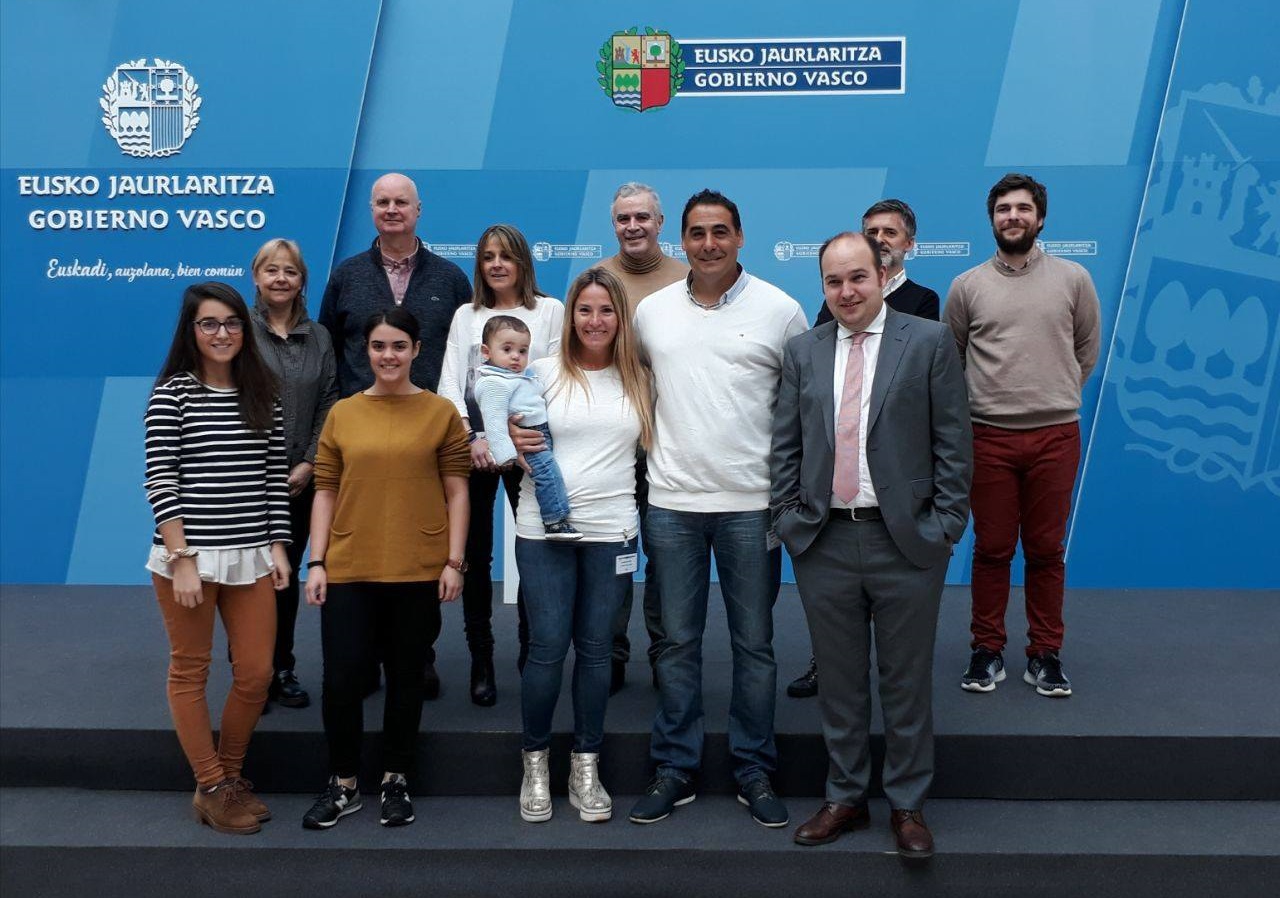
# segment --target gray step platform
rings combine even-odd
[[[703,795],[659,824],[636,827],[624,818],[634,798],[618,796],[613,822],[584,824],[561,796],[548,824],[520,822],[514,798],[419,798],[415,803],[417,823],[397,830],[378,826],[376,800],[326,832],[305,831],[299,822],[311,799],[296,795],[265,795],[275,817],[255,836],[222,836],[191,820],[188,793],[5,789],[0,792],[0,886],[7,896],[194,897],[230,894],[354,896],[438,895],[789,896],[817,891],[882,896],[960,896],[1034,893],[1038,896],[1123,895],[1129,898],[1228,895],[1246,898],[1273,894],[1280,871],[1280,852],[1275,839],[1280,802],[1085,802],[931,801],[926,812],[937,839],[937,854],[928,864],[903,864],[894,853],[883,802],[872,802],[873,827],[826,846],[806,849],[792,844],[793,826],[819,806],[817,799],[790,799],[793,825],[776,831],[755,825],[733,798]]]
[[[1008,614],[1010,678],[991,695],[973,695],[957,688],[967,657],[968,593],[953,587],[944,594],[936,647],[934,689],[937,772],[933,794],[937,798],[1125,800],[1280,800],[1280,708],[1275,699],[1275,634],[1280,633],[1280,591],[1070,591],[1067,598],[1068,640],[1063,658],[1077,691],[1070,699],[1045,699],[1020,680],[1020,635],[1025,628],[1017,590]],[[192,782],[172,730],[164,695],[167,644],[150,589],[134,587],[35,587],[3,585],[0,596],[0,785],[182,790]],[[468,658],[457,604],[445,608],[445,626],[437,646],[444,691],[440,700],[425,704],[415,784],[427,794],[512,795],[518,787],[519,713],[514,607],[495,607],[499,700],[494,708],[477,708],[466,697]],[[317,611],[303,607],[297,630],[298,673],[316,701],[306,710],[275,709],[258,725],[245,773],[270,792],[313,793],[326,780],[326,752],[319,711],[320,660]],[[779,677],[776,721],[780,754],[777,786],[782,795],[821,794],[826,767],[816,701],[786,698],[785,683],[808,665],[808,634],[795,590],[784,586],[774,613]],[[630,631],[634,648],[627,687],[610,701],[604,763],[615,789],[641,792],[648,775],[648,735],[656,701],[643,651],[647,641],[637,608]],[[722,602],[713,588],[704,655],[707,744],[700,788],[707,794],[733,793],[725,734],[731,668]],[[375,774],[382,694],[366,703],[368,778]],[[227,689],[228,671],[218,644],[210,688],[214,709]],[[561,734],[571,729],[568,671],[556,720]],[[555,744],[562,768],[568,743],[563,735]]]

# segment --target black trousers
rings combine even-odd
[[[462,595],[466,640],[473,657],[492,657],[494,644],[492,624],[493,586],[491,577],[493,554],[493,529],[499,482],[501,482],[514,513],[518,505],[520,485],[524,472],[517,467],[500,473],[473,470],[469,479],[470,522],[465,556],[469,566]],[[518,593],[519,637],[522,648],[528,645],[528,633],[522,591]]]
[[[332,773],[342,777],[357,777],[362,762],[364,675],[375,657],[381,656],[386,676],[383,723],[383,770],[410,773],[423,705],[423,670],[442,625],[437,581],[402,583],[331,583],[321,615],[324,668],[322,711]]]
[[[273,660],[273,671],[294,670],[296,663],[294,652],[294,634],[299,605],[300,591],[299,575],[301,562],[310,535],[310,519],[315,490],[311,483],[297,495],[290,498],[291,544],[287,549],[287,556],[292,568],[288,587],[275,593],[277,610],[277,626]]]

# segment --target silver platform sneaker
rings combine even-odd
[[[609,820],[612,814],[612,799],[600,781],[598,770],[598,754],[573,752],[571,756],[571,765],[568,788],[570,804],[579,811],[582,820],[588,822],[601,822]]]
[[[521,818],[527,822],[544,822],[552,817],[552,804],[550,790],[549,759],[549,749],[538,751],[522,751],[523,773],[519,799]]]

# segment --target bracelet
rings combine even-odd
[[[198,550],[190,546],[184,546],[162,555],[161,561],[166,564],[171,564],[181,558],[195,558],[198,554]]]
[[[306,566],[308,570],[316,567],[325,568],[327,570],[324,559],[313,559],[308,562]]]
[[[478,440],[485,439],[485,432],[469,431],[468,438],[468,443],[473,443]]]

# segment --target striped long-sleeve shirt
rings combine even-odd
[[[146,492],[158,526],[181,517],[188,545],[198,548],[213,549],[252,548],[274,542],[290,543],[288,475],[281,405],[276,401],[273,428],[268,436],[252,431],[243,424],[238,404],[238,391],[212,389],[188,373],[180,373],[153,390],[145,417],[146,445]],[[164,545],[157,528],[153,544]]]

